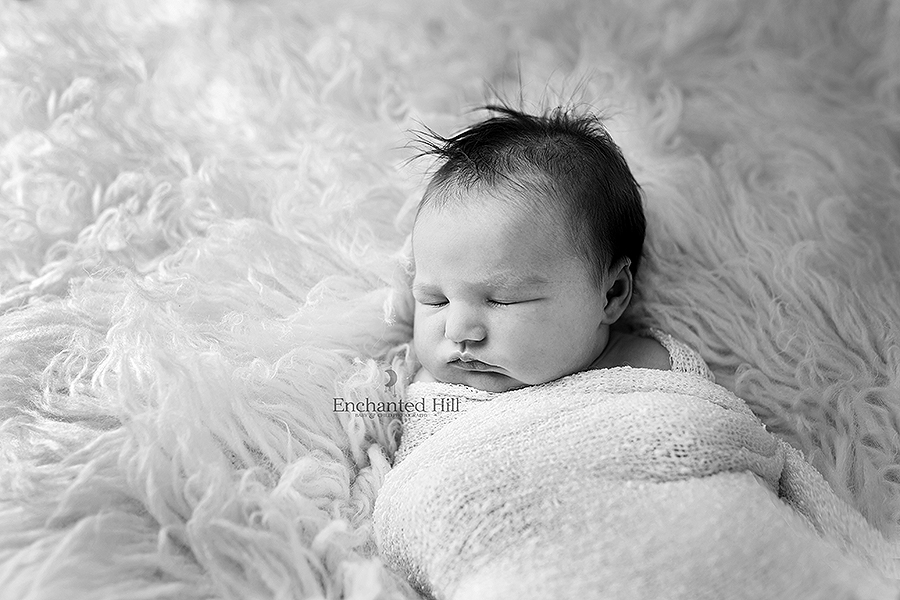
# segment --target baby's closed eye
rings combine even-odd
[[[448,303],[447,300],[415,300],[420,304],[424,306],[435,307],[440,307],[445,305]]]

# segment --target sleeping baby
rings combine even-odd
[[[375,507],[375,530],[382,556],[425,594],[438,598],[755,598],[896,597],[894,586],[883,575],[893,569],[884,541],[851,508],[841,503],[796,451],[770,435],[742,401],[717,385],[698,353],[656,328],[629,333],[616,326],[631,300],[646,231],[641,192],[621,152],[597,117],[559,109],[538,117],[503,107],[489,107],[494,116],[448,139],[439,138],[433,149],[441,162],[420,203],[412,236],[415,359],[420,365],[406,394],[420,412],[404,414],[401,443]]]
[[[413,237],[415,276],[412,289],[416,304],[414,323],[414,350],[423,367],[416,380],[458,383],[494,393],[547,382],[582,370],[623,365],[662,369],[671,368],[666,350],[658,341],[609,331],[629,304],[643,245],[645,226],[640,190],[618,149],[593,119],[567,117],[563,112],[543,120],[504,109],[501,117],[491,118],[450,140],[440,149],[445,162],[433,179],[419,207]]]

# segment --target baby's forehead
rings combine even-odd
[[[440,247],[452,237],[458,236],[460,223],[470,224],[477,229],[480,241],[496,241],[505,249],[530,248],[537,242],[545,245],[546,251],[583,258],[583,253],[576,242],[577,234],[572,226],[560,211],[549,211],[532,202],[523,202],[516,198],[482,194],[427,204],[421,207],[416,219],[412,238],[413,258],[415,262],[416,248]]]
[[[460,211],[480,213],[484,219],[538,221],[546,226],[567,231],[574,229],[569,213],[568,204],[551,185],[537,185],[534,178],[522,176],[516,179],[510,179],[501,184],[466,184],[450,182],[429,185],[420,203],[418,215],[426,213],[434,218],[453,219],[458,217]]]

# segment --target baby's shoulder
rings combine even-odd
[[[672,366],[669,352],[659,341],[652,337],[640,336],[622,332],[612,332],[606,349],[594,364],[592,368],[606,368],[624,366],[662,370],[671,370]]]
[[[672,366],[670,354],[668,350],[657,340],[651,337],[638,336],[629,334],[629,342],[628,340],[630,358],[639,364],[630,366],[656,369],[661,370],[670,370]]]

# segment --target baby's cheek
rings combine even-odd
[[[413,338],[413,347],[417,357],[421,360],[423,353],[425,352],[426,346],[423,339],[423,333],[421,327],[417,326],[414,327]]]
[[[543,344],[537,343],[530,344],[522,342],[510,344],[507,355],[509,360],[507,368],[515,378],[529,385],[533,385],[549,381],[549,373],[553,370],[552,363],[552,356],[548,354],[547,350]]]
[[[414,322],[413,341],[413,346],[418,360],[424,364],[428,360],[433,356],[436,344],[435,335],[436,328],[433,318],[429,319],[426,315],[419,316],[418,311]]]
[[[574,359],[579,353],[575,347],[579,344],[573,339],[566,340],[561,344],[552,333],[548,333],[541,338],[520,343],[517,348],[517,362],[521,371],[519,379],[531,385],[545,383],[573,373],[578,370],[578,361]]]

